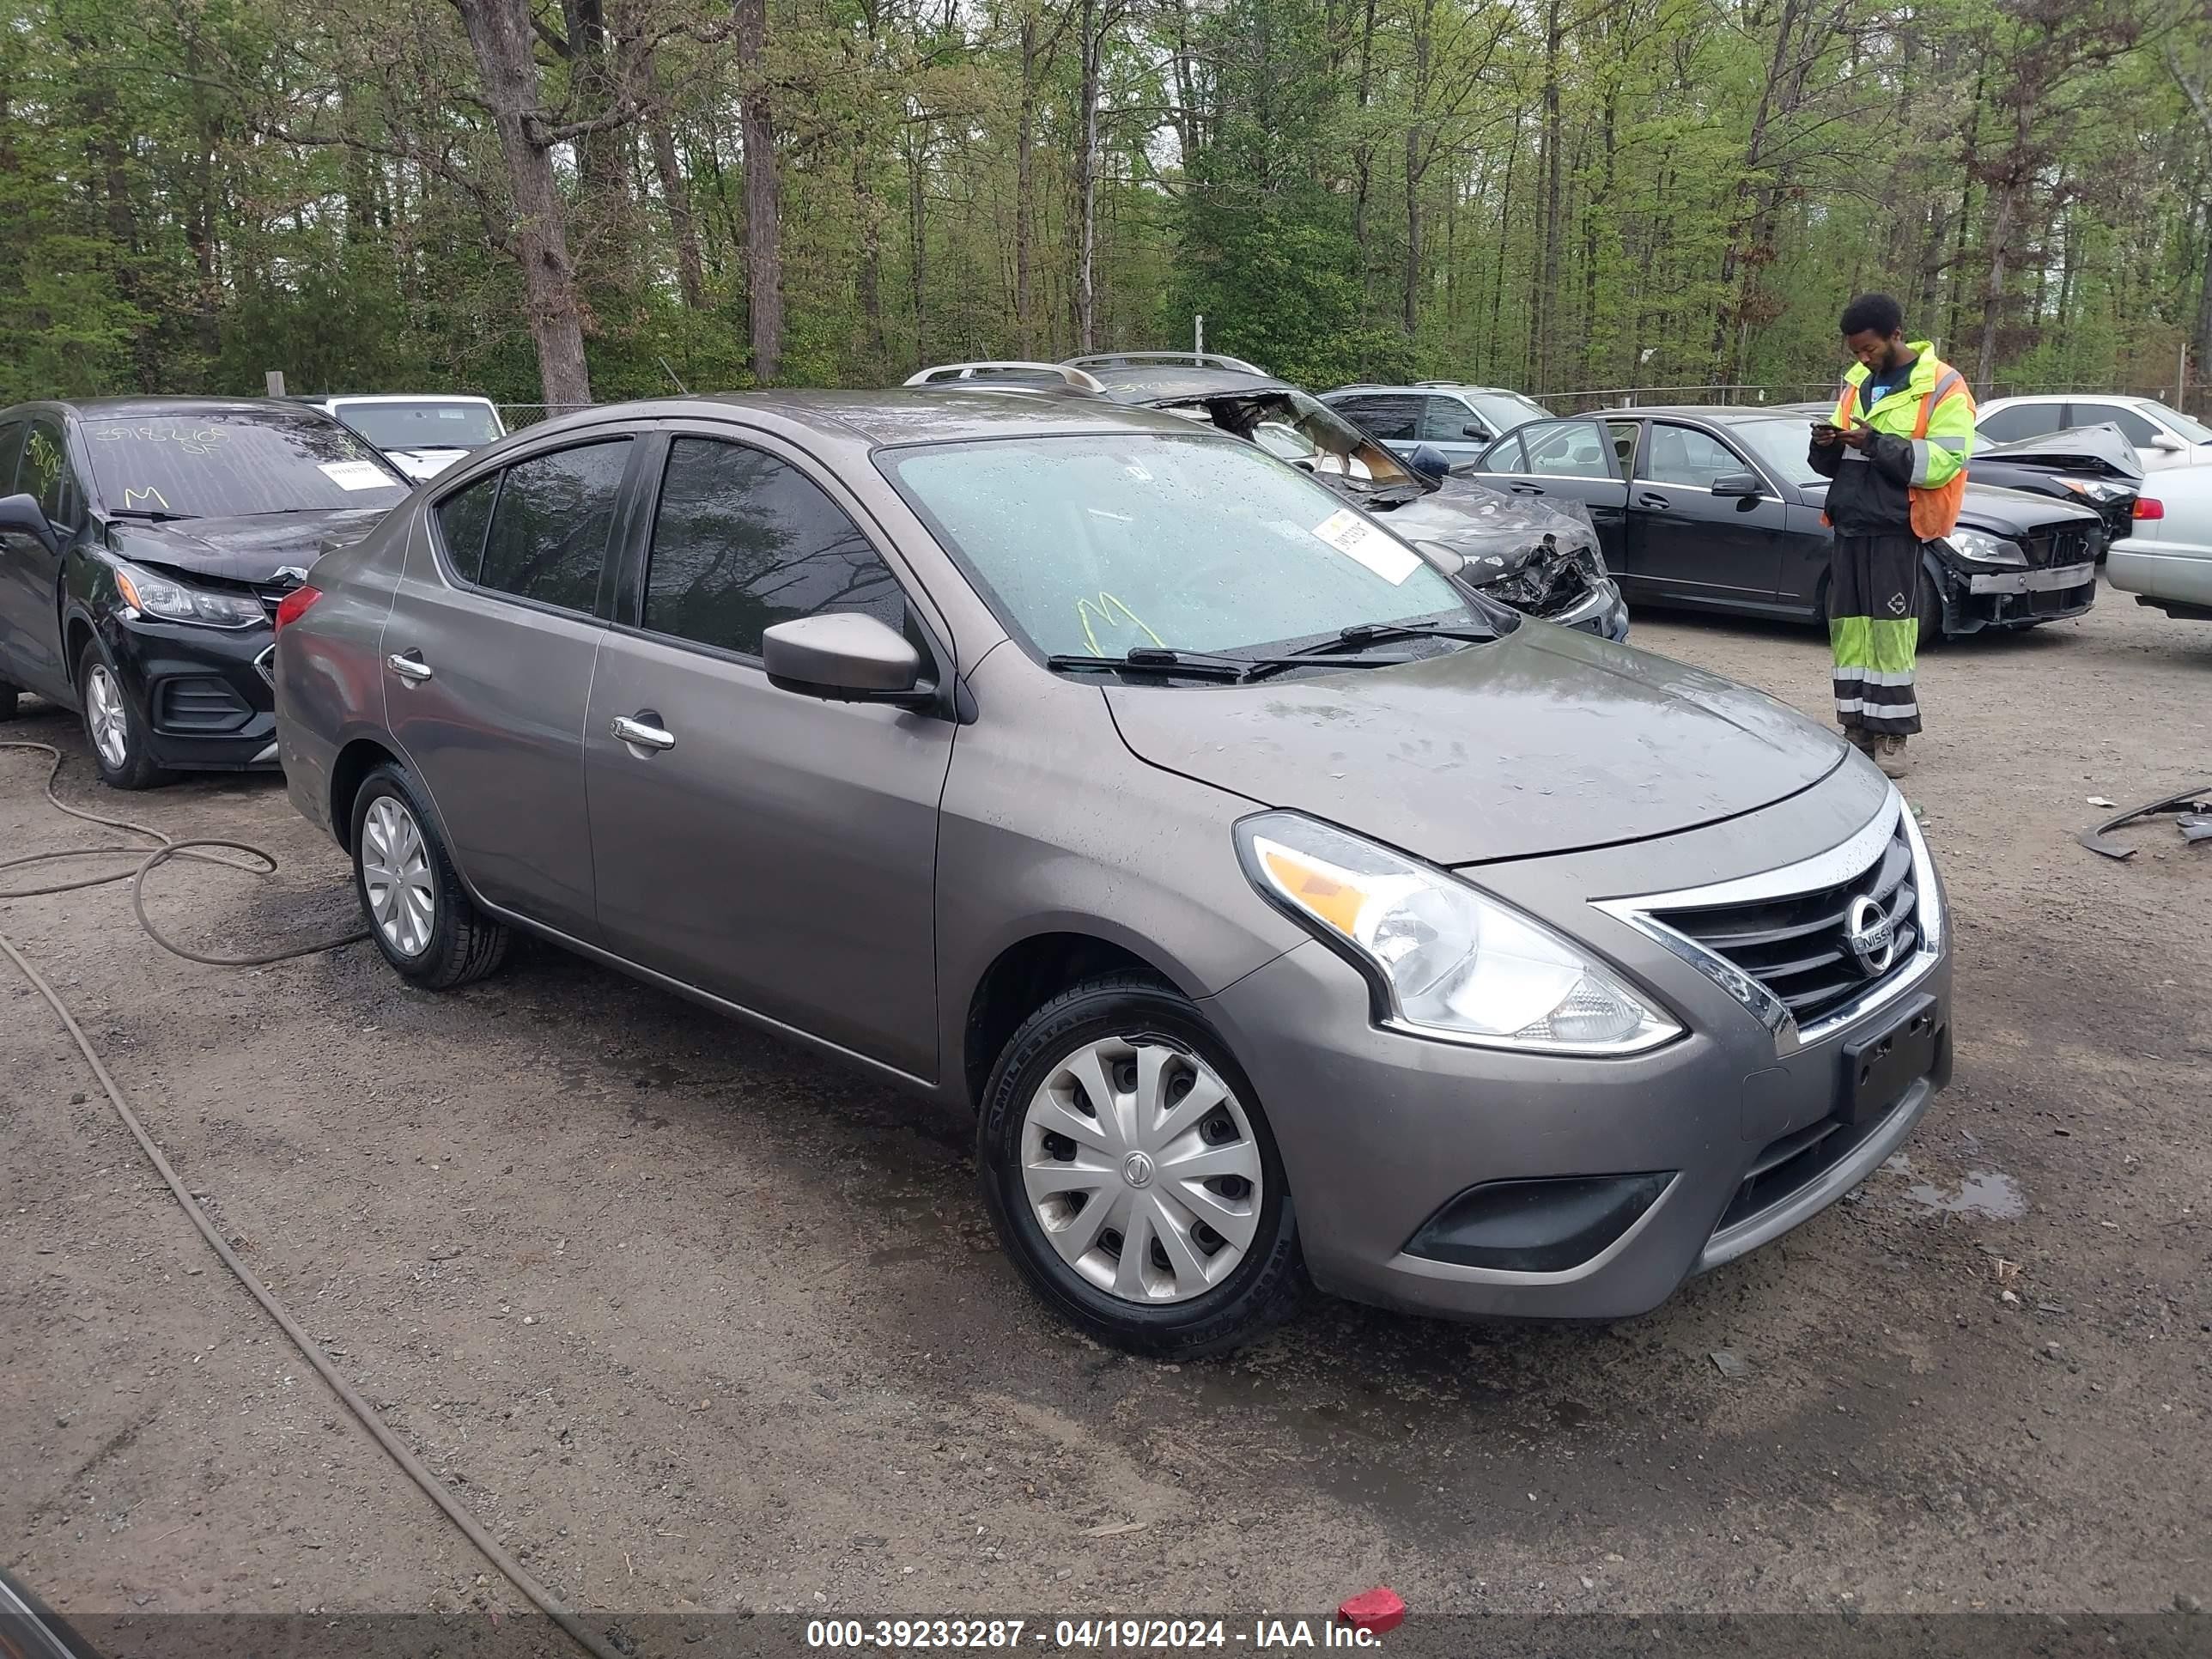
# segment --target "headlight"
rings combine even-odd
[[[1945,538],[1950,548],[1960,556],[1978,562],[2012,567],[2024,567],[2027,562],[2024,551],[2014,543],[1973,528],[1956,528]]]
[[[2090,501],[2101,503],[2111,501],[2127,493],[2122,487],[2103,481],[2063,478],[2059,481],[2063,487]]]
[[[113,565],[117,584],[126,602],[142,612],[162,620],[197,623],[225,628],[239,628],[266,621],[266,611],[253,596],[191,587],[176,580],[118,560]]]
[[[1643,1052],[1679,1036],[1681,1029],[1565,939],[1449,875],[1371,842],[1291,812],[1274,812],[1248,818],[1236,827],[1240,856],[1249,878],[1265,896],[1329,942],[1348,950],[1387,990],[1391,1025],[1434,1036],[1491,1047],[1559,1054],[1613,1056]]]

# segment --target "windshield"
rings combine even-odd
[[[491,443],[504,434],[492,406],[481,401],[425,400],[417,402],[339,402],[333,406],[333,413],[344,425],[381,449],[471,448]]]
[[[2147,406],[2156,411],[2160,417],[2185,440],[2191,443],[2212,442],[2212,428],[2180,411],[2151,400]]]
[[[1004,622],[1041,653],[1119,655],[1137,646],[1223,653],[1326,636],[1346,627],[1438,617],[1465,623],[1473,613],[1434,566],[1313,481],[1243,445],[1208,437],[1128,433],[938,446],[884,452],[878,462],[959,560]]]
[[[1726,428],[1729,435],[1742,441],[1769,471],[1799,487],[1822,486],[1829,481],[1813,469],[1808,458],[1811,433],[1811,419],[1772,418],[1734,422]]]
[[[231,411],[135,420],[87,420],[82,428],[91,455],[96,494],[107,510],[217,518],[307,509],[389,507],[406,493],[408,487],[370,447],[336,422],[311,416],[282,416]]]
[[[1398,458],[1334,410],[1302,391],[1286,389],[1213,398],[1168,407],[1170,412],[1211,421],[1216,427],[1255,443],[1273,456],[1308,471],[1380,489],[1401,486],[1425,487]]]
[[[1500,435],[1531,421],[1550,417],[1550,411],[1528,398],[1510,393],[1469,393],[1469,400]]]

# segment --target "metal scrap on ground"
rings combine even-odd
[[[2138,848],[2107,839],[2110,831],[2136,820],[2170,811],[2187,814],[2179,821],[2184,838],[2190,843],[2212,837],[2212,781],[2175,794],[2146,803],[2119,813],[2091,829],[2078,833],[2075,839],[2082,846],[2106,857],[2122,861],[2132,858]]]

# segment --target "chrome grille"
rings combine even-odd
[[[1815,890],[1740,903],[1650,911],[1655,920],[1722,958],[1760,985],[1785,1008],[1801,1030],[1908,969],[1919,946],[1918,904],[1911,848],[1900,815],[1875,858],[1848,878]],[[1890,963],[1879,975],[1868,973],[1846,941],[1849,912],[1860,897],[1869,897],[1890,923],[1894,946]]]

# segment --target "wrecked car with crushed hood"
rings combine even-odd
[[[276,608],[322,553],[359,538],[408,493],[408,482],[374,449],[330,416],[295,403],[137,398],[25,404],[0,411],[0,720],[14,713],[23,691],[80,713],[101,779],[118,789],[149,787],[172,770],[273,769],[277,755],[270,664]]]
[[[1346,501],[1382,518],[1398,536],[1419,546],[1470,592],[1544,620],[1620,641],[1628,635],[1629,616],[1588,514],[1577,504],[1518,498],[1438,465],[1424,471],[1313,396],[1237,359],[1146,352],[1121,357],[1086,357],[1062,365],[992,362],[940,365],[918,372],[909,384],[943,384],[950,380],[1051,386],[1182,416],[1240,436],[1307,472]]]

